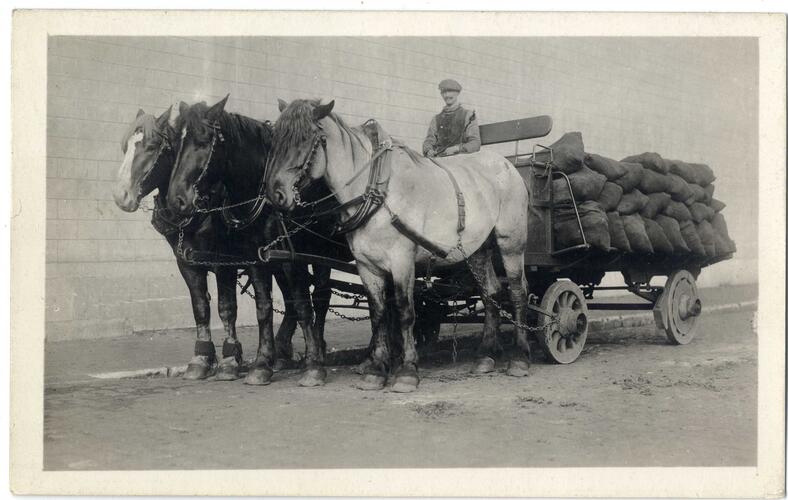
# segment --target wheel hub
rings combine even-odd
[[[572,309],[564,309],[559,313],[558,320],[558,331],[562,337],[569,337],[577,335],[585,330],[587,323],[587,317],[585,313],[581,311]]]

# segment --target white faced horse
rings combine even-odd
[[[351,201],[368,191],[366,170],[373,167],[373,156],[383,156],[389,167],[382,176],[389,175],[384,202],[346,236],[357,263],[360,277],[369,294],[371,323],[377,342],[361,384],[363,389],[380,389],[385,385],[391,364],[384,318],[387,306],[394,304],[403,342],[403,363],[396,372],[392,390],[402,392],[414,391],[418,387],[417,354],[413,337],[414,309],[413,293],[416,268],[436,258],[424,246],[440,255],[433,267],[460,262],[467,258],[483,289],[486,315],[484,333],[474,372],[488,372],[494,369],[493,355],[499,350],[496,337],[500,320],[496,302],[490,299],[500,288],[492,263],[492,251],[500,252],[508,281],[515,322],[524,324],[527,293],[523,262],[526,239],[528,195],[521,177],[510,163],[500,155],[489,151],[438,159],[440,166],[401,145],[376,153],[376,146],[362,128],[350,128],[332,110],[334,102],[322,106],[319,101],[297,100],[288,105],[280,100],[281,114],[274,128],[274,149],[268,163],[266,195],[275,206],[283,210],[292,210],[299,201],[298,190],[313,180],[323,177],[340,203],[346,204],[339,214],[342,221],[352,220],[362,202]],[[518,327],[516,337],[517,351],[509,362],[508,373],[514,376],[526,376],[530,367],[530,352],[525,329]],[[465,229],[458,228],[458,191],[464,196]]]

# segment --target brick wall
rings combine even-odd
[[[755,281],[757,265],[757,40],[745,39],[629,38],[146,38],[51,37],[49,43],[47,170],[47,339],[120,335],[133,331],[193,325],[187,292],[177,271],[169,245],[150,227],[148,213],[126,214],[113,205],[111,189],[121,158],[119,139],[139,108],[158,114],[177,99],[214,101],[231,93],[227,109],[264,120],[277,117],[276,98],[320,97],[337,99],[335,110],[354,124],[375,116],[391,134],[418,148],[430,118],[442,105],[435,83],[446,77],[456,78],[465,88],[460,100],[476,109],[482,123],[540,114],[552,114],[555,126],[546,143],[573,129],[582,131],[587,151],[618,157],[645,151],[657,151],[667,156],[712,164],[717,175],[717,197],[728,204],[725,214],[739,251],[735,259],[704,272],[701,284]],[[240,324],[252,324],[254,316],[250,301],[241,300]]]

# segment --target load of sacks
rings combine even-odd
[[[563,176],[553,180],[554,216],[553,220],[556,248],[563,248],[582,244],[582,238],[571,202],[570,187],[575,199],[587,242],[593,246],[607,251],[613,249],[627,253],[661,254],[666,255],[692,254],[701,258],[709,259],[734,253],[737,248],[729,236],[726,222],[721,212],[726,204],[714,198],[714,173],[708,165],[664,158],[652,152],[627,157],[619,161],[594,154],[585,154],[581,133],[572,131],[553,144],[553,169],[568,174],[569,186]],[[543,161],[547,159],[543,151],[535,159]]]

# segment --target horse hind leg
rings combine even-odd
[[[298,316],[298,322],[304,334],[306,351],[305,356],[305,370],[298,383],[303,387],[312,387],[324,385],[327,377],[327,373],[324,366],[324,355],[314,323],[314,314],[309,292],[310,280],[306,266],[300,265],[284,265],[284,274],[289,283],[292,295],[293,305]]]
[[[216,273],[219,315],[222,321],[226,335],[222,347],[222,356],[217,369],[216,380],[231,381],[239,378],[239,372],[243,362],[242,346],[236,335],[237,303],[236,287],[237,277],[237,272],[235,268],[220,268]]]
[[[482,299],[485,309],[485,314],[482,339],[477,349],[475,364],[471,371],[475,374],[482,374],[494,371],[495,367],[495,356],[501,354],[501,349],[498,339],[498,333],[500,326],[500,313],[495,298],[501,290],[500,284],[493,267],[491,249],[484,247],[469,257],[468,264],[477,281],[477,285],[482,289]]]
[[[369,362],[362,363],[361,380],[357,387],[363,390],[381,390],[385,385],[388,375],[388,369],[390,365],[390,355],[388,343],[388,332],[389,322],[386,317],[386,279],[371,271],[363,265],[359,265],[359,275],[368,293],[372,339],[370,343],[370,355]]]
[[[190,361],[182,378],[190,380],[199,380],[207,378],[212,374],[216,364],[215,348],[211,339],[210,324],[210,302],[207,287],[207,270],[190,266],[178,260],[178,267],[189,290],[197,334],[194,351],[194,355]]]
[[[271,295],[271,274],[267,271],[254,265],[249,270],[255,294],[255,301],[258,326],[259,344],[255,359],[243,383],[250,385],[269,385],[273,375],[273,366],[275,351],[273,333],[273,305]]]
[[[416,390],[420,382],[418,371],[418,355],[413,334],[413,330],[415,319],[415,311],[413,293],[414,289],[415,271],[412,255],[409,260],[402,260],[392,271],[392,276],[396,316],[393,317],[393,323],[399,327],[395,330],[390,330],[390,335],[393,339],[395,332],[401,332],[402,350],[402,363],[395,372],[395,379],[391,389],[394,392],[412,392]]]
[[[293,336],[298,325],[298,317],[295,308],[290,285],[284,274],[280,271],[274,273],[276,282],[282,294],[284,302],[284,315],[277,331],[274,344],[276,349],[275,361],[273,366],[274,372],[282,370],[298,368],[298,363],[293,359],[294,355],[292,340]]]
[[[507,370],[508,376],[523,377],[529,374],[531,363],[531,355],[527,331],[523,326],[526,320],[527,296],[527,283],[524,273],[523,254],[516,252],[502,252],[502,258],[508,281],[510,298],[514,314],[515,326],[515,352],[509,362]]]

